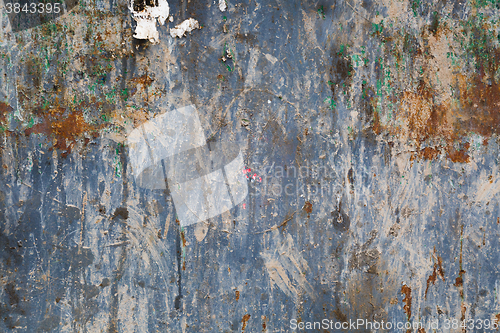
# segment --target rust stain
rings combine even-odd
[[[460,294],[463,301],[463,299],[464,294],[463,293],[463,289],[464,275],[466,272],[463,268],[463,240],[463,225],[461,226],[460,247],[459,267],[460,269],[459,274],[455,281],[455,282],[454,286],[458,287],[460,291]]]
[[[374,114],[374,119],[372,125],[372,129],[375,134],[380,135],[383,131],[384,129],[382,125],[381,124],[380,117],[378,111],[375,111]]]
[[[463,288],[463,283],[464,279],[463,276],[466,271],[464,270],[460,270],[459,275],[456,279],[454,285],[455,286],[461,288]],[[463,296],[463,289],[461,289],[460,292],[461,296]]]
[[[442,278],[443,282],[445,282],[444,271],[442,265],[442,258],[439,256],[437,256],[438,269],[438,273],[441,278]]]
[[[250,319],[251,315],[247,314],[245,314],[242,319],[243,326],[242,327],[242,332],[245,331],[247,324],[248,320]]]
[[[185,233],[182,229],[180,232],[180,234],[182,242],[182,248],[184,249],[186,247],[187,241],[186,243]],[[184,257],[183,256],[182,263],[182,270],[186,270],[186,262]],[[178,221],[176,218],[176,222]]]
[[[3,102],[0,102],[0,124],[5,124],[7,118],[6,116],[14,111],[12,107],[8,104]]]
[[[149,87],[155,80],[147,74],[144,74],[144,75],[137,77],[131,78],[130,81],[136,83],[136,84],[140,84],[144,87]]]
[[[265,332],[267,328],[267,323],[266,325],[267,319],[267,317],[263,315],[262,316],[262,329],[263,327],[262,331]]]
[[[428,290],[431,282],[434,285],[437,279],[436,264],[434,266],[433,273],[428,277],[427,281],[427,285],[425,293],[425,297],[427,296]]]
[[[460,270],[459,275],[456,279],[454,285],[455,286],[461,288],[463,288],[463,283],[464,279],[463,276],[466,271],[464,270]],[[460,292],[461,296],[463,296],[463,289],[461,289]]]
[[[404,306],[403,307],[405,313],[406,313],[408,321],[411,319],[411,304],[412,302],[411,289],[409,286],[405,285],[403,285],[401,289],[401,293],[405,295],[405,297],[403,299]]]
[[[420,56],[424,64],[422,68],[424,74],[415,90],[406,90],[386,97],[392,102],[399,106],[400,112],[394,115],[394,119],[385,123],[381,120],[381,116],[375,111],[372,126],[373,132],[378,135],[384,133],[395,136],[403,142],[412,141],[416,147],[411,158],[431,160],[443,155],[455,163],[470,163],[470,144],[468,137],[472,132],[483,136],[483,145],[487,145],[490,137],[500,133],[500,84],[492,73],[496,73],[500,66],[500,50],[490,50],[491,58],[487,63],[482,63],[475,75],[468,76],[445,69],[440,72],[443,77],[454,90],[454,94],[444,97],[439,85],[432,81],[435,76],[435,70],[432,64],[433,56],[425,56],[426,53],[420,50]],[[448,32],[438,31],[433,37],[422,36],[436,44],[446,40]],[[379,98],[372,98],[372,105],[376,109]]]
[[[186,240],[184,231],[181,231],[180,235],[181,233],[182,245],[184,247],[186,247]]]
[[[428,276],[427,282],[427,286],[425,292],[425,298],[426,298],[430,284],[431,283],[434,285],[437,280],[438,274],[445,283],[444,271],[442,265],[442,259],[439,255],[435,260],[432,274]],[[434,250],[434,254],[436,252],[435,248]]]
[[[440,152],[438,149],[431,147],[425,147],[425,148],[419,151],[417,156],[426,160],[432,160],[439,156]]]
[[[98,136],[97,130],[102,126],[96,125],[91,125],[86,122],[81,111],[71,112],[64,118],[65,108],[58,108],[49,115],[47,114],[42,118],[42,122],[37,124],[30,128],[25,130],[25,134],[29,135],[33,133],[46,135],[53,138],[55,142],[53,148],[57,148],[64,152],[62,155],[64,157],[68,155],[73,147],[80,138],[90,135],[94,137]]]
[[[237,289],[235,292],[235,297],[236,301],[238,301],[240,297],[240,293]]]
[[[460,269],[458,277],[456,278],[454,286],[458,288],[460,294],[461,300],[461,321],[465,320],[466,309],[464,297],[464,290],[463,286],[464,280],[464,275],[466,272],[463,268],[463,230],[464,226],[463,225],[461,226],[460,245],[459,270]],[[465,332],[465,328],[463,328],[461,332]]]
[[[306,201],[302,209],[309,214],[312,213],[312,209],[313,205],[308,201]]]
[[[453,162],[466,163],[470,161],[470,156],[466,153],[470,146],[470,143],[466,142],[464,146],[463,150],[457,150],[451,147],[448,151],[447,157],[453,161]]]
[[[462,302],[461,309],[461,317],[460,321],[463,322],[465,320],[466,316],[466,312],[467,308],[464,303],[465,302]],[[462,328],[462,332],[466,332],[466,329],[464,328]]]
[[[457,117],[463,127],[463,130],[470,130],[480,134],[486,137],[499,133],[500,117],[500,111],[498,107],[500,106],[500,84],[491,79],[491,84],[485,83],[488,79],[483,67],[477,76],[468,82],[463,74],[458,76],[460,95],[460,101],[463,108]]]
[[[87,53],[81,53],[74,58],[73,63],[75,75],[85,79],[91,85],[87,95],[78,93],[69,94],[65,91],[74,88],[65,84],[64,77],[57,74],[50,90],[40,92],[43,77],[41,64],[44,60],[39,58],[35,55],[25,63],[24,68],[29,75],[25,81],[19,80],[16,84],[18,91],[18,103],[23,112],[24,118],[31,122],[23,131],[26,136],[33,134],[46,134],[53,142],[51,149],[61,149],[64,157],[70,154],[78,140],[84,139],[88,142],[90,137],[98,137],[101,129],[112,127],[115,133],[122,128],[128,126],[131,119],[136,127],[147,120],[148,114],[140,109],[140,103],[147,100],[148,88],[152,85],[155,79],[153,74],[137,75],[126,80],[121,87],[113,82],[109,82],[110,74],[115,68],[109,63],[109,57],[129,57],[129,54],[121,54],[122,50],[108,50],[105,54],[97,48],[89,48]],[[14,113],[12,107],[0,102],[0,127],[11,119],[6,115]],[[146,93],[132,101],[133,109],[128,104],[122,109],[116,109],[120,101],[125,102],[140,90]],[[106,42],[105,35],[114,34],[106,30],[104,34],[97,32],[93,39],[101,44]],[[116,78],[116,82],[121,81],[121,76]]]

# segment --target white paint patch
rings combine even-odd
[[[131,0],[129,9],[133,15],[134,18],[137,23],[135,31],[134,38],[141,39],[147,39],[153,43],[158,43],[159,39],[159,34],[156,27],[156,19],[163,25],[169,16],[169,6],[167,0],[159,0],[158,5],[153,7],[148,6],[143,10],[139,12],[136,12],[133,7],[133,0]]]
[[[261,78],[261,71],[257,70],[257,63],[259,59],[260,55],[259,50],[255,49],[251,49],[250,52],[250,58],[248,62],[247,68],[247,72],[245,78],[245,87],[254,87],[260,84]]]
[[[197,28],[199,29],[200,28],[199,23],[198,21],[192,18],[189,18],[178,25],[174,28],[170,29],[170,35],[175,38],[176,37],[182,38],[186,32],[190,32]]]
[[[475,202],[483,202],[492,201],[500,192],[500,178],[497,174],[491,175],[487,175],[484,171],[479,178],[477,182],[476,188],[471,187],[470,191],[475,195]],[[472,195],[469,197],[473,197]]]
[[[219,8],[221,12],[222,12],[226,11],[227,7],[227,5],[226,0],[219,0]]]
[[[277,58],[270,54],[264,54],[267,60],[273,64],[274,65],[278,60]]]

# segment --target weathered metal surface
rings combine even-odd
[[[294,324],[332,320],[332,324],[359,320],[400,323],[422,322],[425,328],[408,331],[431,332],[439,319],[438,332],[446,332],[446,320],[467,320],[468,328],[451,326],[451,331],[482,331],[478,321],[499,319],[498,247],[500,178],[498,145],[500,92],[499,5],[495,0],[456,1],[308,1],[227,1],[227,10],[221,13],[218,2],[169,1],[173,22],[157,23],[158,42],[133,39],[135,22],[125,1],[85,1],[67,5],[68,11],[40,26],[41,20],[12,28],[15,16],[2,15],[0,50],[1,125],[0,212],[0,332],[290,332]],[[243,153],[249,193],[244,202],[207,221],[181,227],[169,189],[146,189],[135,180],[127,138],[134,129],[164,113],[192,104],[196,107],[210,150],[227,143],[237,144]],[[201,26],[182,38],[172,38],[168,30],[189,18],[196,19]],[[317,331],[371,331],[365,327],[323,328]],[[185,157],[177,167],[193,167],[194,162]]]

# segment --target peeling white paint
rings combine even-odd
[[[226,10],[227,8],[227,4],[226,0],[219,0],[219,8],[221,12],[227,11]]]
[[[175,38],[176,37],[182,38],[186,32],[190,32],[197,28],[199,29],[200,28],[199,23],[198,21],[192,18],[189,18],[178,25],[174,28],[170,29],[170,35]]]
[[[158,6],[152,7],[148,6],[143,10],[137,13],[133,8],[133,0],[131,0],[129,8],[137,24],[135,31],[134,38],[141,39],[149,39],[151,43],[159,43],[159,34],[156,27],[156,19],[163,25],[169,16],[169,6],[167,0],[159,0]]]

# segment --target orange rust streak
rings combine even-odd
[[[442,279],[443,281],[444,282],[445,282],[444,271],[442,265],[442,258],[439,256],[437,256],[438,262],[438,273]]]
[[[437,264],[434,264],[434,268],[432,274],[430,275],[429,276],[427,280],[427,286],[425,292],[425,298],[426,298],[430,284],[431,283],[434,285],[437,279]]]
[[[143,75],[139,77],[137,77],[131,78],[130,81],[131,81],[138,84],[142,84],[144,88],[145,87],[149,87],[154,81],[154,78],[152,78],[146,74]]]
[[[439,256],[437,256],[437,262],[434,263],[433,271],[431,275],[430,274],[427,280],[427,286],[425,292],[425,298],[426,298],[430,284],[431,283],[434,285],[437,280],[438,274],[444,282],[445,280],[443,267],[442,269],[442,258]]]
[[[7,119],[6,116],[14,111],[12,107],[9,105],[3,102],[0,102],[0,123],[4,123],[6,120]]]
[[[412,299],[411,292],[411,288],[406,285],[403,285],[401,289],[401,293],[405,295],[404,300],[403,298],[403,303],[405,303],[405,305],[403,307],[404,311],[407,315],[407,319],[410,320],[411,318],[411,307]]]
[[[243,332],[246,329],[247,323],[251,316],[252,315],[246,314],[243,316],[242,323],[243,323],[242,330]]]
[[[500,134],[500,83],[495,82],[494,78],[488,79],[483,68],[481,72],[469,79],[461,74],[455,75],[455,86],[458,92],[456,102],[449,99],[438,104],[435,97],[439,93],[427,82],[421,80],[416,91],[403,91],[399,96],[399,102],[402,111],[395,116],[395,122],[382,124],[379,113],[375,112],[372,126],[372,130],[378,135],[384,132],[397,137],[403,141],[411,140],[418,146],[413,158],[422,158],[431,160],[437,158],[440,154],[445,153],[447,158],[456,163],[467,163],[471,161],[468,152],[471,143],[463,141],[471,132],[484,136],[483,144],[487,145],[489,138],[495,134]],[[437,138],[444,142],[444,146],[422,147],[428,142],[435,142]],[[376,98],[371,103],[376,104]]]
[[[47,115],[43,118],[43,122],[35,125],[31,128],[25,131],[26,135],[29,135],[33,133],[40,134],[45,134],[54,138],[56,140],[54,147],[58,148],[66,152],[62,156],[64,156],[70,153],[73,146],[79,138],[80,138],[86,133],[94,135],[100,126],[94,126],[85,122],[83,115],[79,111],[71,113],[65,118],[61,120],[62,113],[60,109],[52,112],[55,117],[50,117]]]
[[[306,201],[303,207],[303,210],[307,212],[308,214],[312,213],[312,209],[313,205],[308,201]]]
[[[181,231],[182,246],[185,247],[186,247],[186,242],[185,235],[183,231]]]

